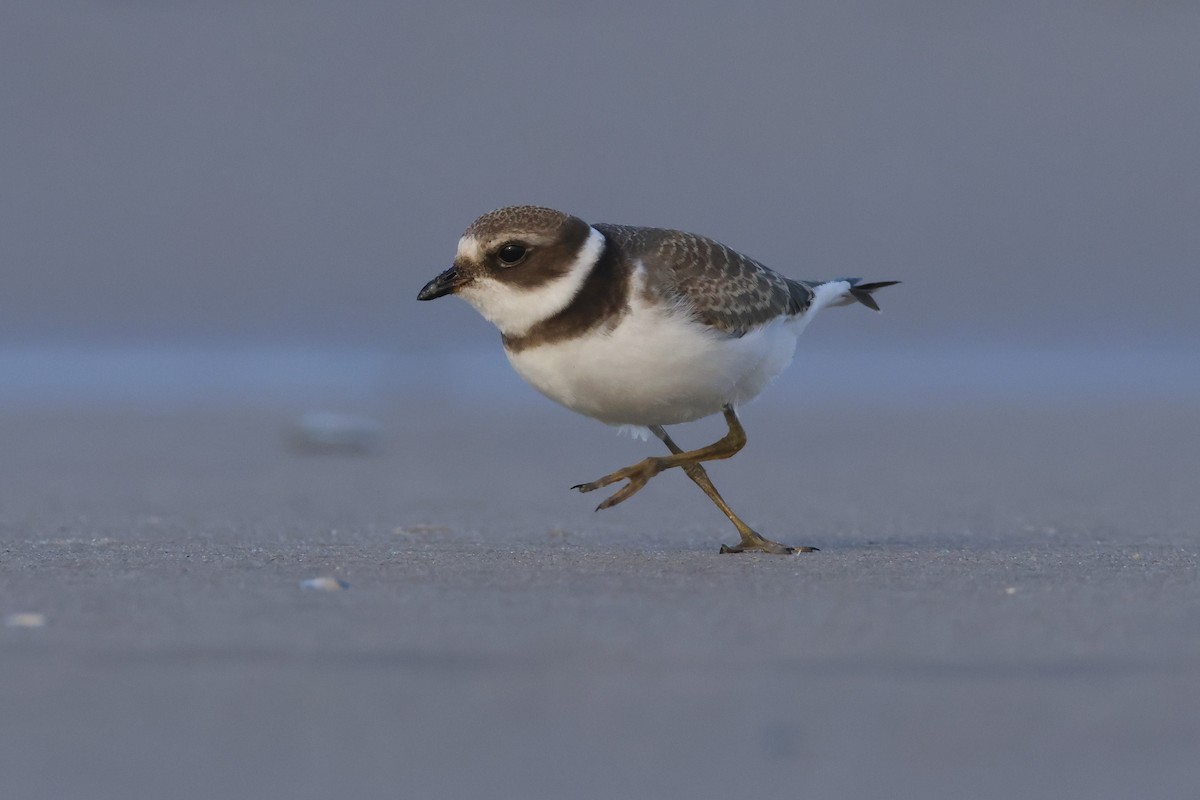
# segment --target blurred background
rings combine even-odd
[[[1200,7],[1187,2],[765,3],[736,9],[713,3],[606,3],[178,2],[8,0],[0,11],[0,403],[154,402],[299,398],[388,403],[414,387],[449,392],[486,385],[532,397],[507,371],[494,331],[462,302],[415,303],[421,284],[449,264],[458,235],[478,214],[507,203],[547,204],[595,221],[677,227],[711,235],[794,277],[854,276],[905,281],[881,296],[881,318],[857,309],[828,314],[805,335],[813,403],[893,390],[919,402],[955,392],[1088,396],[1105,392],[1197,393],[1198,294],[1200,179]]]
[[[1193,441],[1200,419],[1200,3],[1105,0],[717,2],[398,2],[375,0],[2,0],[0,19],[0,792],[6,798],[416,797],[1107,798],[1191,796],[1200,781],[1200,466]],[[460,232],[482,212],[518,202],[553,206],[592,221],[675,227],[710,235],[793,277],[903,280],[880,294],[881,316],[858,307],[828,311],[804,332],[796,364],[744,414],[750,444],[738,458],[709,468],[732,506],[765,535],[822,552],[797,559],[717,557],[727,521],[678,473],[605,514],[568,489],[655,451],[551,404],[511,373],[495,330],[462,301],[415,302],[420,286],[450,264]],[[719,418],[680,429],[679,443],[695,447],[722,434]]]

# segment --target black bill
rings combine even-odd
[[[417,299],[423,301],[435,299],[455,292],[457,288],[467,282],[460,275],[456,267],[452,266],[427,283],[418,294]]]

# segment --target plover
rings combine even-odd
[[[454,293],[465,299],[500,330],[505,353],[519,375],[549,398],[570,409],[611,425],[647,429],[671,450],[573,488],[586,493],[622,481],[627,483],[598,506],[598,511],[627,500],[659,472],[679,466],[727,516],[741,535],[739,544],[721,547],[721,552],[758,551],[785,554],[814,551],[818,548],[785,546],[761,536],[736,515],[711,483],[701,462],[732,457],[747,441],[735,408],[754,397],[791,362],[799,334],[820,308],[857,303],[879,310],[871,293],[896,281],[865,283],[855,277],[824,281],[792,280],[710,238],[674,230],[587,222],[556,210],[531,205],[501,208],[477,218],[460,239],[453,265],[423,286],[417,300],[430,300]],[[729,430],[718,442],[689,452],[679,448],[664,427],[691,421],[722,412]]]

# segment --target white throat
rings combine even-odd
[[[590,227],[590,233],[572,264],[564,275],[534,288],[509,285],[489,277],[478,277],[457,292],[505,335],[515,337],[524,336],[536,324],[553,316],[564,309],[574,298],[597,262],[605,245],[605,238],[599,230]],[[460,242],[460,253],[464,248],[464,243]]]

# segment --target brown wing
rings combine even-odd
[[[640,260],[646,267],[647,291],[659,298],[684,302],[700,321],[733,336],[741,336],[750,330],[780,316],[802,314],[811,304],[813,292],[809,285],[788,279],[765,266],[709,238],[672,230],[596,224],[611,244],[632,260]]]

